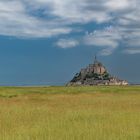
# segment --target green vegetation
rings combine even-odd
[[[110,77],[109,73],[106,72],[103,74],[91,73],[86,75],[85,79],[88,78],[94,78],[96,80],[109,80],[110,78]]]
[[[109,80],[110,78],[110,76],[108,72],[105,72],[103,75],[103,79],[105,80]]]
[[[0,140],[140,140],[140,86],[133,86],[119,87],[115,86],[111,87],[107,86],[94,86],[96,87],[88,86],[83,87],[0,87]]]
[[[87,74],[85,78],[85,79],[88,78],[94,78],[96,80],[100,80],[99,76],[100,78],[100,74],[94,73],[90,73],[92,74]]]

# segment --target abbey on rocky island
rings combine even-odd
[[[75,75],[73,79],[67,84],[67,86],[82,85],[128,85],[128,82],[124,80],[121,80],[118,78],[110,75],[105,67],[102,63],[97,60],[96,56],[95,55],[95,59],[93,64],[88,64],[90,65],[85,68],[81,69],[81,71]]]

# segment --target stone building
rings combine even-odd
[[[102,63],[97,60],[96,56],[95,55],[95,59],[93,64],[89,64],[86,68],[81,69],[81,71],[75,75],[73,79],[67,84],[68,86],[75,85],[128,85],[128,82],[124,80],[120,80],[119,78],[114,77],[110,75],[105,67]]]
[[[98,62],[96,58],[96,57],[95,55],[95,60],[93,66],[92,64],[93,72],[94,73],[101,74],[101,75],[105,73],[106,72],[106,68],[101,64],[103,63]]]
[[[104,68],[103,64],[97,61],[96,57],[95,56],[95,60],[93,64],[89,64],[89,66],[85,68],[81,69],[81,71],[80,71],[82,75],[85,75],[89,73],[89,74],[92,73],[101,74],[101,75],[105,73],[106,71],[107,73],[105,66]]]

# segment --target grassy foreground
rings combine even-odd
[[[100,87],[0,87],[0,140],[140,140],[140,86],[114,87],[105,87]]]

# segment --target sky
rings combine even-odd
[[[99,61],[103,63],[111,74],[135,84],[140,83],[140,8],[140,0],[60,0],[0,0],[0,85],[2,86],[47,85],[61,85],[65,84],[72,79],[75,74],[82,68],[87,66],[88,64],[93,63],[95,54],[97,55]]]

